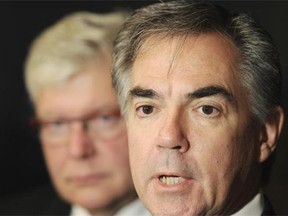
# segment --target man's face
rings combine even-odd
[[[216,33],[210,33],[197,36],[191,36],[185,39],[174,38],[167,39],[151,38],[145,42],[138,54],[132,69],[131,93],[129,97],[127,120],[130,162],[134,184],[139,195],[148,209],[155,215],[170,215],[229,214],[243,206],[257,192],[259,179],[251,180],[259,176],[258,168],[259,152],[257,145],[259,135],[251,122],[247,92],[241,87],[237,73],[238,50],[229,40]]]
[[[109,62],[100,65],[89,65],[89,67],[85,68],[82,74],[77,75],[66,82],[55,86],[43,88],[39,94],[35,104],[38,118],[44,122],[51,122],[48,124],[44,124],[40,131],[40,135],[46,161],[51,178],[59,193],[69,202],[80,205],[90,210],[104,208],[112,204],[119,202],[126,202],[125,199],[131,199],[127,194],[134,191],[129,167],[127,139],[126,129],[124,120],[119,117],[119,111],[114,91],[112,88],[109,71]],[[79,122],[73,120],[86,118],[91,118],[90,122],[86,128]]]

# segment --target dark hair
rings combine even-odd
[[[124,25],[114,42],[114,61],[112,71],[112,76],[113,84],[116,89],[122,110],[125,113],[130,81],[132,66],[140,48],[147,38],[157,35],[162,37],[185,36],[203,34],[211,32],[218,32],[232,41],[238,48],[240,53],[239,74],[241,85],[246,88],[250,99],[252,114],[262,122],[266,121],[270,113],[280,102],[280,92],[281,78],[279,58],[278,52],[269,34],[249,16],[247,14],[230,12],[225,9],[210,2],[196,1],[184,1],[182,0],[157,3],[137,10]]]

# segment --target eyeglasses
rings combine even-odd
[[[33,127],[38,126],[40,129],[41,136],[44,138],[47,143],[51,143],[51,145],[57,145],[63,143],[68,140],[70,134],[72,133],[73,125],[80,124],[82,128],[91,139],[98,138],[104,140],[109,140],[113,139],[119,135],[123,128],[122,122],[122,118],[119,110],[117,109],[115,110],[107,110],[101,111],[85,116],[81,118],[65,119],[49,120],[42,120],[35,118],[31,121],[30,125]]]

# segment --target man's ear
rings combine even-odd
[[[270,115],[267,120],[262,126],[260,136],[260,147],[259,162],[263,162],[268,159],[268,157],[272,154],[276,147],[278,139],[280,135],[283,126],[284,120],[284,113],[283,109],[279,106],[278,105]]]

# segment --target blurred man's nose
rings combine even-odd
[[[93,143],[93,140],[89,137],[88,133],[88,129],[85,123],[77,122],[70,126],[72,126],[69,136],[68,142],[68,146],[70,154],[74,157],[79,158],[83,158],[88,157],[94,154],[95,150]]]

